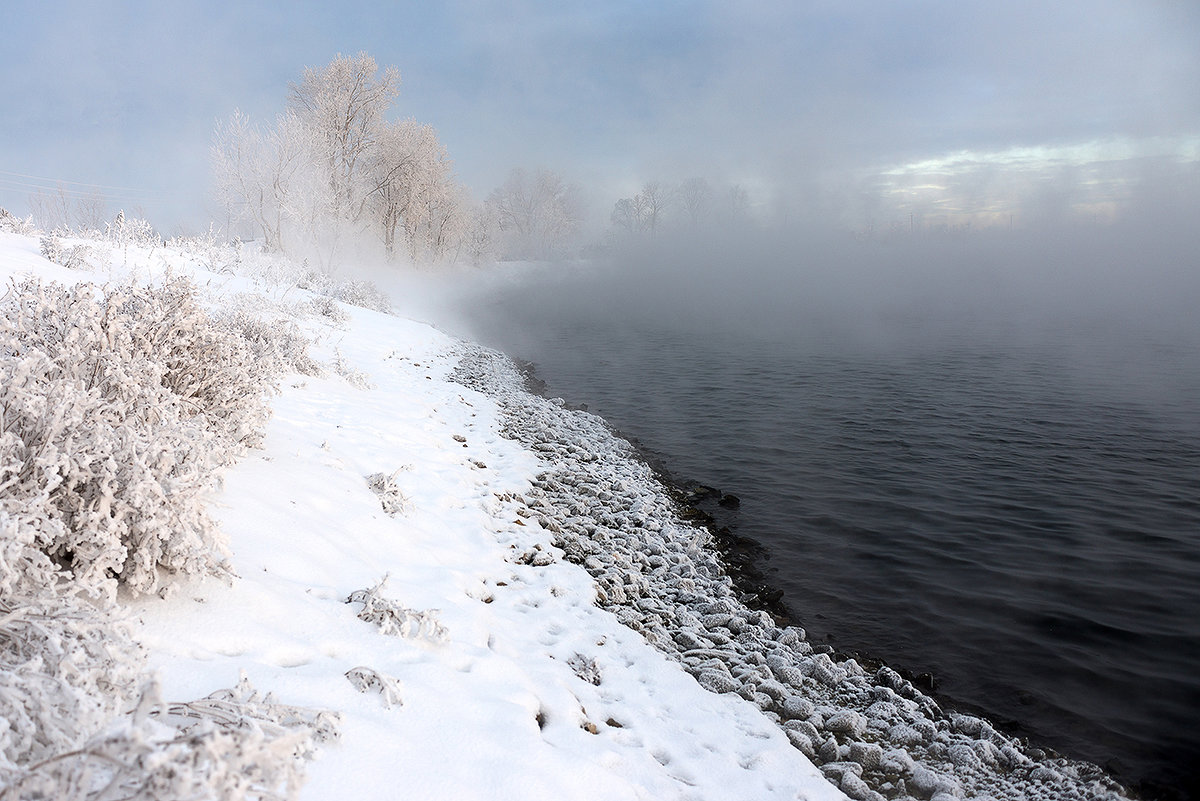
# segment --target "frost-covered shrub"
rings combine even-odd
[[[209,229],[201,234],[176,236],[166,241],[166,246],[198,261],[203,268],[213,273],[238,273],[241,262],[241,254],[239,250],[221,241],[214,226],[210,225]]]
[[[23,218],[19,218],[9,212],[6,208],[0,207],[0,232],[5,232],[23,235],[32,235],[36,233],[37,229],[31,217]]]
[[[150,592],[159,588],[158,566],[175,572],[196,573],[217,571],[224,555],[212,524],[199,501],[210,483],[213,467],[209,453],[210,439],[200,424],[177,417],[165,425],[142,426],[123,413],[120,403],[106,400],[99,388],[82,388],[74,375],[64,375],[44,353],[35,352],[0,363],[0,408],[8,428],[0,441],[0,509],[27,509],[54,523],[43,528],[40,548],[72,572],[74,580],[98,593],[112,593],[111,577],[140,592]]]
[[[121,623],[115,600],[118,583],[136,593],[159,591],[170,574],[223,573],[225,547],[203,504],[218,469],[260,434],[280,358],[249,341],[239,325],[206,316],[188,282],[168,279],[162,286],[101,288],[83,284],[71,288],[29,281],[13,285],[0,300],[0,799],[274,799],[292,797],[302,777],[300,763],[319,741],[336,735],[336,721],[327,713],[276,704],[245,685],[190,704],[162,705],[153,690],[137,691],[145,683],[142,654]]]
[[[85,601],[70,598],[20,597],[0,599],[0,777],[24,764],[30,764],[74,748],[107,725],[111,718],[125,709],[142,679],[136,645],[105,613]]]
[[[389,296],[370,281],[347,281],[336,285],[332,289],[323,292],[345,303],[362,308],[391,314],[391,304]]]
[[[346,679],[361,693],[373,691],[381,694],[385,708],[390,708],[394,705],[403,705],[400,682],[393,677],[378,672],[368,667],[360,666],[351,669],[345,673]]]
[[[338,738],[338,717],[333,713],[278,704],[258,695],[244,677],[235,689],[220,691],[190,704],[163,704],[154,685],[147,686],[132,713],[116,719],[110,726],[73,749],[20,768],[0,769],[0,801],[53,798],[62,801],[158,801],[162,799],[211,799],[239,801],[293,798],[303,780],[303,760],[311,757],[317,744]]]
[[[319,363],[309,355],[308,350],[311,340],[300,329],[295,320],[296,308],[288,309],[279,304],[273,304],[261,294],[243,294],[229,298],[217,317],[225,326],[239,333],[249,346],[260,363],[277,372],[292,371],[311,376],[322,376],[324,372]]]
[[[373,388],[368,374],[356,368],[344,359],[340,351],[335,351],[335,356],[330,365],[334,372],[345,379],[354,387],[361,390],[369,390]]]
[[[49,261],[56,264],[62,264],[65,253],[65,247],[59,237],[53,234],[46,234],[39,239],[39,248],[41,255]]]
[[[111,223],[106,224],[106,238],[115,245],[135,245],[147,247],[162,245],[162,240],[149,222],[143,219],[126,217],[124,212],[120,211]]]
[[[300,266],[298,273],[295,275],[294,282],[297,287],[314,293],[325,295],[333,295],[335,283],[331,276],[327,273],[308,267],[306,262]]]
[[[56,235],[52,233],[41,237],[39,242],[40,252],[47,260],[70,269],[89,269],[94,267],[96,262],[102,261],[108,255],[102,250],[87,244],[68,246]]]
[[[358,603],[364,605],[357,615],[360,620],[376,624],[383,634],[415,639],[424,639],[431,642],[441,642],[445,640],[448,633],[438,620],[435,610],[420,611],[407,608],[396,602],[383,597],[380,593],[387,581],[386,575],[380,583],[369,589],[355,591],[347,598],[346,603]]]
[[[331,324],[338,327],[344,327],[350,319],[346,311],[340,307],[335,299],[327,296],[313,297],[306,305],[305,310],[324,318]]]
[[[217,467],[232,460],[240,448],[257,440],[269,414],[264,397],[271,388],[271,366],[258,363],[244,339],[210,320],[197,303],[191,284],[175,279],[157,288],[120,287],[105,294],[87,283],[71,288],[29,281],[15,286],[0,301],[0,408],[4,423],[0,444],[0,508],[29,510],[44,521],[39,547],[71,572],[75,581],[98,592],[112,593],[112,578],[136,592],[154,592],[163,585],[159,572],[191,574],[224,572],[225,549],[202,500],[213,484]]]
[[[395,480],[396,476],[400,471],[398,470],[390,475],[381,472],[366,476],[368,487],[379,497],[383,510],[390,516],[401,514],[408,509],[408,500]]]
[[[102,601],[98,604],[81,597],[67,577],[39,546],[49,530],[62,524],[25,512],[0,508],[0,783],[21,765],[36,762],[74,748],[105,726],[112,716],[122,711],[135,695],[140,676],[139,650]]]

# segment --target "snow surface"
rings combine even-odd
[[[341,741],[321,747],[299,797],[307,799],[845,799],[757,706],[734,694],[711,694],[680,666],[595,604],[595,583],[584,569],[557,559],[541,566],[512,558],[537,546],[552,553],[549,533],[519,516],[519,497],[542,469],[537,455],[501,435],[501,413],[493,399],[451,381],[462,345],[429,325],[346,305],[351,320],[345,328],[309,322],[320,342],[311,352],[326,363],[336,357],[367,376],[372,387],[362,390],[340,376],[285,378],[262,449],[251,452],[224,474],[224,488],[212,498],[214,514],[230,541],[237,581],[191,580],[166,599],[144,598],[130,603],[138,634],[168,699],[191,700],[236,683],[240,673],[282,703],[334,710],[341,715]],[[66,270],[40,257],[36,239],[0,232],[0,278],[31,274],[62,282],[115,280],[164,272],[191,274],[215,299],[255,288],[248,280],[205,272],[191,259],[168,249],[114,251],[98,274]],[[437,622],[396,637],[357,617],[361,604],[346,602],[351,593],[380,585],[379,595]],[[379,472],[391,477],[402,494],[399,513],[389,516],[366,478]],[[346,672],[366,667],[399,693],[394,704],[377,691],[358,692]]]

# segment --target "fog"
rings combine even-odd
[[[1200,299],[1200,231],[1194,221],[1195,200],[1143,208],[1113,223],[1066,223],[1030,228],[902,232],[878,236],[834,228],[761,226],[671,232],[647,241],[623,243],[592,259],[533,265],[501,265],[493,272],[452,272],[441,279],[426,274],[427,297],[439,297],[428,289],[445,283],[442,301],[463,311],[468,326],[470,306],[487,307],[519,294],[547,314],[608,319],[615,325],[646,321],[690,331],[735,331],[802,342],[814,336],[823,342],[882,348],[904,345],[904,340],[971,332],[1018,336],[1025,332],[1039,336],[1061,324],[1105,326],[1196,345],[1200,318],[1193,310]]]

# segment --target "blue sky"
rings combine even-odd
[[[17,2],[7,3],[0,39],[0,205],[23,212],[30,188],[48,178],[100,186],[115,206],[140,207],[161,229],[200,228],[216,213],[207,197],[207,154],[214,126],[237,108],[266,123],[284,107],[288,82],[340,53],[366,52],[401,71],[402,87],[393,115],[432,123],[451,153],[461,179],[481,199],[515,166],[550,166],[587,188],[600,208],[647,179],[678,179],[694,174],[739,181],[766,195],[853,184],[850,176],[963,153],[994,154],[1080,146],[1118,142],[1122,154],[1188,149],[1200,138],[1200,5],[1186,0],[1007,0],[1003,2],[877,2],[842,0],[735,2],[577,2],[570,0],[315,3],[107,2]]]

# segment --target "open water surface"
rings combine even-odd
[[[931,672],[939,695],[1066,755],[1095,761],[1152,798],[1196,797],[1200,755],[1200,396],[1200,354],[1195,343],[1109,338],[1080,326],[1016,337],[970,334],[913,339],[904,346],[847,347],[822,337],[676,326],[653,314],[614,315],[611,307],[547,297],[525,287],[497,294],[475,308],[473,337],[535,364],[550,393],[584,404],[663,459],[670,473],[740,496],[736,529],[767,547],[765,569],[798,623],[839,650],[860,652],[914,673]]]

